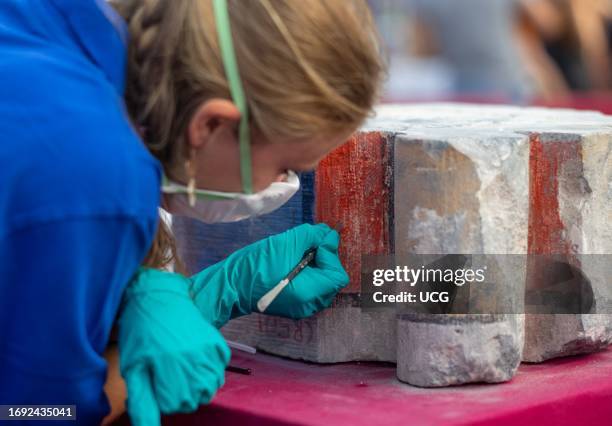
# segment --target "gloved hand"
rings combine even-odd
[[[324,224],[311,225],[304,224],[277,235],[272,236],[237,251],[224,260],[202,271],[191,278],[194,299],[202,314],[219,328],[232,318],[258,311],[256,305],[258,300],[285,277],[300,261],[307,250],[311,248],[317,248],[315,261],[298,274],[282,291],[266,310],[266,314],[277,315],[297,319],[307,317],[329,306],[337,292],[348,284],[349,279],[338,258],[339,234]]]
[[[224,372],[230,358],[230,351],[220,333],[199,312],[189,294],[190,283],[187,278],[177,274],[145,268],[141,268],[131,282],[124,294],[118,324],[118,336],[121,373],[126,383],[128,392],[127,409],[133,425],[160,425],[160,413],[190,412],[196,410],[200,404],[208,403],[224,382]]]

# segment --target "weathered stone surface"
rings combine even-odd
[[[604,122],[590,129],[567,130],[563,133],[536,134],[531,137],[530,230],[529,254],[557,254],[556,258],[580,271],[588,280],[586,289],[593,299],[593,306],[587,310],[573,310],[566,314],[560,314],[558,309],[554,310],[555,315],[529,314],[526,320],[526,339],[523,360],[530,362],[541,362],[552,358],[591,352],[604,348],[612,342],[612,281],[610,277],[612,245],[612,126]],[[544,275],[549,274],[546,263],[533,259],[528,268],[527,291],[542,290],[548,283]]]
[[[433,315],[409,314],[398,317],[398,345],[397,376],[400,380],[416,386],[425,387],[438,387],[456,385],[473,382],[482,382],[495,383],[510,380],[514,375],[520,363],[522,353],[516,349],[522,347],[524,315]]]
[[[497,133],[483,117],[475,114],[471,119],[483,119],[482,129],[475,128],[477,123],[455,123],[451,107],[446,115],[415,127],[412,119],[393,124],[397,132],[394,141],[394,252],[399,255],[412,253],[427,254],[468,253],[521,254],[527,251],[528,183],[529,140],[526,135],[506,131]],[[420,386],[443,386],[482,381],[492,382],[509,380],[518,368],[523,347],[523,317],[520,313],[524,287],[524,264],[514,264],[515,271],[503,274],[503,265],[497,265],[496,271],[489,269],[487,278],[499,286],[497,293],[502,293],[510,304],[509,311],[518,315],[497,316],[421,314],[413,322],[409,316],[399,320],[397,358],[399,379]],[[469,312],[486,311],[486,301],[478,286],[471,286],[469,297],[476,306]],[[388,113],[396,113],[392,106]],[[461,116],[462,107],[457,110]]]
[[[223,328],[223,333],[229,340],[236,340],[256,347],[261,350],[291,358],[324,363],[351,361],[382,361],[395,362],[396,354],[396,332],[395,311],[362,312],[358,306],[348,306],[340,307],[336,306],[307,319],[293,320],[271,316],[255,314],[232,321]]]
[[[589,278],[595,301],[594,314],[578,315],[528,315],[524,360],[539,361],[560,356],[594,351],[609,344],[612,319],[612,287],[609,258],[592,256],[612,253],[612,118],[596,113],[565,110],[525,109],[502,107],[455,107],[448,104],[414,113],[407,122],[402,119],[402,108],[388,107],[375,124],[401,134],[414,125],[403,138],[425,140],[463,152],[478,166],[482,185],[478,193],[483,235],[490,237],[480,245],[484,253],[522,253],[522,232],[512,232],[525,226],[525,218],[520,214],[512,214],[513,210],[523,211],[524,202],[529,202],[529,242],[527,252],[533,254],[563,253],[568,256],[567,262],[577,267]],[[466,233],[475,218],[466,205],[461,215],[448,214],[457,204],[456,199],[469,199],[470,172],[464,170],[460,185],[453,186],[453,181],[445,178],[443,171],[436,170],[426,178],[395,186],[395,252],[401,251],[400,235],[408,235],[408,249],[417,252],[443,251],[440,240],[460,251],[466,247],[478,249],[479,241],[471,240],[478,232]],[[437,183],[439,188],[433,192],[444,198],[445,215],[440,216],[436,211],[413,208],[422,220],[403,231],[397,218],[409,218],[410,214],[398,212],[398,192],[413,187],[424,188],[410,204],[427,203],[428,189]],[[517,138],[529,143],[529,167],[525,170],[523,161],[507,161],[508,141]],[[399,167],[396,154],[395,176],[410,170],[427,169],[428,159],[417,154],[409,167]],[[528,290],[538,286],[538,269],[529,268]],[[461,168],[461,162],[447,154],[446,164],[449,169]],[[529,172],[529,190],[525,191],[512,183],[525,182],[520,177]],[[428,238],[414,239],[424,228],[429,230]],[[500,158],[505,160],[507,171],[499,170]]]
[[[519,315],[496,316],[496,321],[478,325],[467,316],[451,325],[417,325],[409,323],[397,326],[393,312],[366,312],[359,309],[361,256],[370,254],[459,253],[517,254],[562,253],[591,280],[598,316],[550,316],[544,321],[528,316],[525,359],[538,361],[551,357],[598,348],[608,343],[612,290],[606,265],[578,253],[612,253],[611,118],[597,113],[533,108],[442,104],[434,105],[384,106],[348,143],[327,157],[302,189],[309,198],[301,198],[296,211],[285,210],[289,223],[304,221],[324,222],[341,230],[340,255],[352,281],[330,310],[300,322],[255,314],[232,322],[222,330],[230,337],[280,355],[320,362],[337,362],[355,360],[394,360],[397,354],[398,369],[407,372],[416,356],[421,363],[421,373],[431,379],[410,379],[428,385],[504,380],[511,377],[513,361],[499,367],[495,358],[501,353],[510,361],[523,351],[523,318]],[[474,350],[465,357],[450,357],[447,363],[463,373],[446,377],[423,357],[422,346],[455,347],[455,329],[463,329],[461,321],[466,322],[461,345]],[[520,266],[499,264],[495,278],[508,286],[508,302],[516,303],[525,289],[539,285],[532,265],[522,271],[527,279],[516,279]],[[194,232],[195,223],[180,229],[185,238],[198,233],[200,248],[186,243],[193,259],[198,259],[198,250],[207,250],[206,232]],[[230,246],[250,243],[227,228],[212,244],[218,251],[226,235]],[[405,334],[424,326],[438,328],[437,339],[422,344],[418,333]],[[256,229],[259,220],[268,228],[272,222],[265,218],[250,220],[248,229]],[[205,262],[190,261],[192,270],[206,266]],[[478,292],[468,295],[474,301],[484,300]],[[472,332],[478,327],[486,328],[486,334]],[[491,337],[483,347],[483,335]],[[503,340],[504,346],[491,344]]]
[[[597,351],[612,343],[612,327],[609,314],[590,314],[584,315],[562,314],[535,314],[527,316],[527,327],[526,331],[528,338],[523,354],[523,360],[527,362],[540,362],[553,358]]]

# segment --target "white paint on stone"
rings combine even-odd
[[[476,194],[479,204],[483,243],[482,253],[517,254],[525,253],[527,249],[528,199],[527,195],[529,187],[528,181],[529,147],[528,136],[489,139],[471,138],[450,139],[449,142],[453,147],[467,156],[475,163],[477,172],[481,182],[481,187]]]
[[[413,211],[413,216],[409,223],[408,232],[408,238],[417,242],[414,248],[414,252],[424,254],[455,253],[462,253],[466,251],[463,245],[467,242],[462,240],[459,234],[464,228],[468,227],[472,228],[470,235],[478,235],[478,230],[474,224],[467,223],[466,219],[465,212],[459,212],[453,215],[441,216],[437,214],[435,210],[424,208],[417,206]]]
[[[582,231],[580,241],[580,253],[589,253],[612,254],[612,132],[607,135],[596,135],[583,138],[582,143],[583,178],[588,185],[589,192],[581,209],[582,221]]]
[[[376,110],[376,115],[364,124],[362,131],[383,131],[400,133],[411,137],[442,140],[463,136],[472,137],[476,135],[489,139],[501,136],[524,135],[535,133],[551,133],[583,135],[590,135],[612,132],[612,117],[593,111],[579,111],[571,109],[524,107],[501,105],[483,105],[452,103],[434,103],[430,104],[415,104],[407,105],[391,104],[379,106]]]

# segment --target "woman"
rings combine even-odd
[[[374,28],[364,1],[283,0],[229,1],[227,14],[224,0],[127,0],[114,5],[119,14],[102,0],[3,1],[0,7],[0,109],[0,159],[3,188],[0,197],[0,404],[76,404],[78,424],[98,424],[110,409],[103,388],[107,364],[103,356],[114,320],[118,314],[121,369],[128,387],[128,409],[135,424],[156,424],[161,412],[190,411],[207,402],[222,383],[229,352],[215,326],[255,309],[257,300],[293,267],[308,248],[317,248],[316,260],[299,281],[285,288],[265,313],[302,317],[325,307],[347,280],[337,258],[338,235],[323,225],[299,227],[245,248],[192,278],[153,269],[162,265],[170,245],[167,231],[158,224],[158,207],[208,220],[235,220],[277,208],[296,188],[294,171],[312,169],[325,154],[343,142],[362,122],[374,104],[382,70]]]

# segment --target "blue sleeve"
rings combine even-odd
[[[106,363],[102,356],[118,307],[123,290],[145,256],[155,230],[157,220],[155,216],[143,217],[122,216],[74,217],[45,222],[14,230],[7,234],[0,228],[0,352],[0,404],[76,404],[77,424],[99,424],[109,408],[103,389],[106,373]]]

